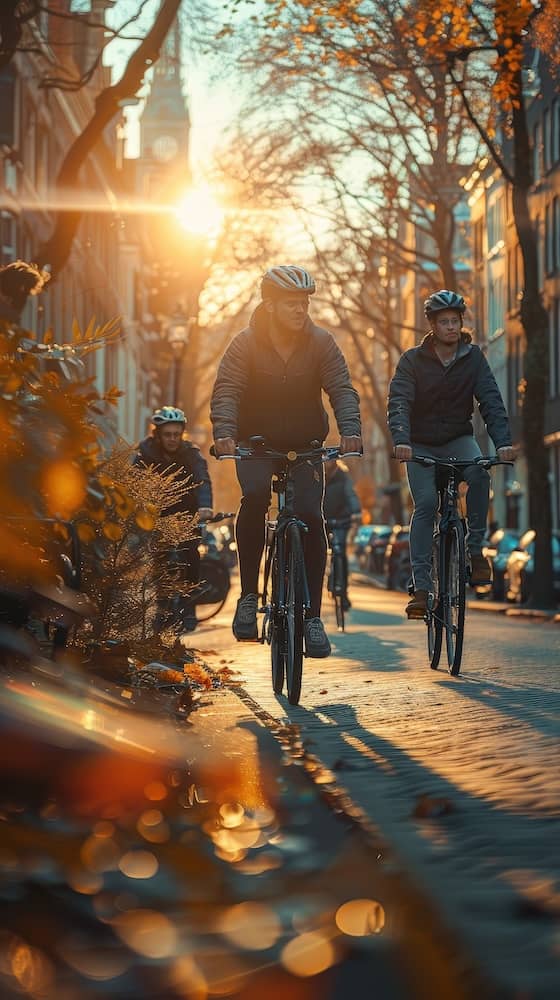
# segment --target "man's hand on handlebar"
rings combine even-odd
[[[236,441],[231,437],[224,438],[219,438],[214,441],[214,449],[216,457],[219,458],[225,456],[235,456],[236,452]]]
[[[213,516],[213,512],[212,508],[204,507],[198,508],[198,516],[200,521],[205,521],[210,520]]]
[[[409,461],[412,457],[412,448],[408,445],[400,444],[395,447],[394,452],[395,459],[401,462]]]
[[[340,455],[346,455],[350,453],[357,453],[361,454],[363,450],[362,441],[361,437],[357,436],[341,436],[339,449],[340,451]]]
[[[510,446],[505,446],[497,449],[497,455],[500,460],[504,462],[509,462],[514,461],[516,456],[516,452],[514,448]]]

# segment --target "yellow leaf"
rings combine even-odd
[[[141,511],[137,513],[135,520],[138,526],[142,529],[146,531],[151,531],[155,526],[156,520],[154,516],[146,511]]]
[[[77,524],[76,529],[79,537],[81,541],[86,543],[95,540],[95,531],[93,527],[86,523],[82,522]]]
[[[43,337],[43,343],[48,344],[54,343],[53,342],[54,338],[54,334],[52,328],[49,327],[45,333]]]
[[[82,334],[81,329],[78,322],[75,317],[72,322],[72,336],[73,342],[78,343],[82,340]]]
[[[119,541],[123,534],[123,529],[118,523],[114,522],[108,522],[104,524],[102,530],[105,536],[112,541]]]

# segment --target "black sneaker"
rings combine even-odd
[[[328,638],[325,632],[323,624],[320,618],[316,617],[305,620],[304,627],[306,655],[312,658],[323,658],[328,657],[331,653],[331,646]]]
[[[249,594],[242,597],[238,600],[235,614],[232,625],[232,630],[235,637],[238,641],[256,640],[258,638],[257,615],[258,598],[256,594]]]

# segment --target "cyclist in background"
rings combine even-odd
[[[329,530],[329,522],[336,521],[332,529],[343,552],[345,589],[342,600],[345,612],[352,607],[347,593],[348,577],[347,537],[351,521],[361,521],[361,504],[353,486],[352,480],[347,467],[341,460],[334,459],[325,463],[325,488],[323,504],[324,516]],[[331,583],[329,579],[329,591],[331,591]]]
[[[192,486],[179,501],[162,511],[163,516],[180,513],[198,514],[200,520],[206,520],[212,516],[212,488],[206,461],[195,444],[185,438],[186,417],[181,409],[171,406],[163,406],[152,414],[153,432],[139,444],[133,465],[151,467],[162,475],[178,471],[177,481]],[[199,583],[200,559],[197,536],[186,540],[177,548],[176,555],[180,569],[180,581],[189,586]],[[187,595],[182,602],[182,623],[185,631],[193,631],[196,627],[195,603]],[[159,618],[166,619],[167,601],[159,598]]]
[[[261,300],[246,329],[236,336],[221,359],[211,401],[216,456],[235,455],[236,443],[247,443],[252,436],[262,435],[270,448],[284,452],[309,450],[312,441],[324,442],[328,431],[328,421],[322,400],[323,389],[329,397],[339,429],[341,453],[361,451],[361,429],[358,394],[352,386],[346,362],[331,333],[313,324],[308,315],[309,300],[316,288],[314,280],[304,268],[292,264],[269,268],[261,282]],[[233,620],[233,633],[238,640],[257,639],[258,576],[264,544],[264,522],[271,495],[271,479],[276,467],[274,462],[266,458],[236,463],[242,494],[236,529],[242,591]],[[321,599],[327,547],[322,510],[324,477],[321,465],[304,463],[295,468],[295,511],[308,527],[305,537],[305,562],[309,585],[311,608],[305,627],[306,654],[312,657],[327,657],[332,649],[320,618]]]
[[[441,459],[452,457],[460,461],[474,459],[482,454],[474,436],[472,421],[474,398],[501,461],[511,461],[514,457],[507,414],[500,391],[485,356],[462,325],[466,306],[464,299],[454,291],[444,289],[435,292],[425,300],[424,312],[431,329],[418,346],[407,351],[401,356],[389,388],[388,420],[397,459],[408,463],[407,474],[414,507],[410,527],[410,545],[414,593],[406,608],[408,618],[424,618],[431,585],[431,545],[438,500],[435,469],[408,462],[414,453]],[[491,567],[482,550],[489,505],[489,473],[474,463],[464,470],[464,480],[468,483],[467,504],[468,535],[467,544],[471,559],[471,586],[483,585],[491,581]]]

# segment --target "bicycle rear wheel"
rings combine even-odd
[[[206,621],[218,614],[224,605],[230,589],[230,575],[226,567],[216,560],[202,558],[200,566],[200,582],[193,596],[196,606],[196,617],[198,622]]]
[[[295,524],[289,524],[286,534],[286,657],[285,663],[288,699],[291,704],[298,704],[301,691],[303,660],[304,622],[304,579],[305,569],[302,542],[299,527]]]
[[[332,556],[332,591],[335,607],[336,623],[339,631],[344,631],[345,625],[344,598],[345,589],[344,568],[344,563],[342,553],[338,551],[333,551]]]
[[[460,670],[462,655],[464,635],[466,586],[465,543],[463,529],[455,527],[445,536],[445,586],[442,590],[444,619],[446,638],[448,666],[451,675],[457,676]]]
[[[285,617],[278,609],[278,573],[276,557],[272,563],[271,617],[269,626],[270,630],[271,662],[272,682],[274,694],[281,694],[284,684],[285,673],[287,633]]]
[[[442,645],[443,625],[440,597],[440,536],[438,532],[433,536],[432,549],[432,568],[433,596],[432,605],[428,612],[427,621],[427,631],[428,653],[431,669],[437,670],[440,661]]]

